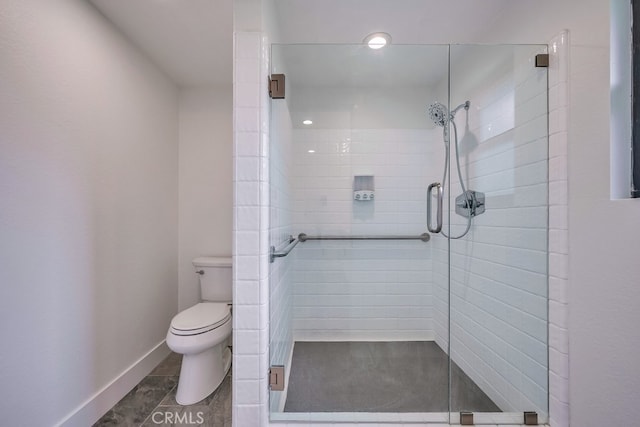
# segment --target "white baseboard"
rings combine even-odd
[[[74,410],[55,426],[66,427],[82,427],[91,426],[120,400],[161,362],[170,352],[164,340],[126,369],[118,376]]]

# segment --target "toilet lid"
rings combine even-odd
[[[216,328],[227,321],[231,316],[231,306],[225,303],[211,303],[205,302],[196,305],[177,314],[171,321],[171,328],[177,331],[188,331],[195,334],[204,329],[208,330]]]

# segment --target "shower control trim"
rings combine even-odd
[[[484,193],[471,190],[467,190],[466,192],[456,197],[455,202],[455,210],[457,214],[466,218],[477,216],[485,212],[485,195]]]
[[[427,225],[428,231],[434,233],[438,233],[442,230],[443,220],[443,193],[442,186],[439,182],[435,182],[429,185],[427,193]],[[432,222],[432,194],[435,187],[437,191],[436,196],[437,200],[436,215],[436,226],[434,227],[431,226]]]

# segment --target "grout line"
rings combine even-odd
[[[173,387],[160,399],[158,404],[152,409],[148,415],[142,422],[139,426],[142,427],[149,419],[160,407],[160,405],[164,400],[177,386],[177,384]],[[149,375],[146,377],[157,376],[161,376],[170,377],[168,376],[176,377],[176,375]]]

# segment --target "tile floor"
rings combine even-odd
[[[417,342],[296,342],[294,347],[285,412],[447,412],[449,408],[449,358],[434,341]],[[494,402],[456,365],[451,363],[451,401],[452,411],[501,412]]]
[[[448,357],[434,342],[297,342],[294,351],[285,412],[443,412],[448,409]],[[231,371],[217,390],[202,401],[185,407],[176,403],[175,398],[182,355],[172,353],[98,421],[93,427],[127,427],[180,426],[231,427]],[[453,411],[466,410],[480,412],[499,412],[498,407],[453,363],[451,382]]]
[[[181,361],[181,355],[172,353],[161,363],[132,390],[99,420],[95,423],[93,427],[141,427],[195,426],[212,427],[231,427],[231,370],[217,390],[202,401],[192,405],[184,406],[177,404],[175,397]]]

